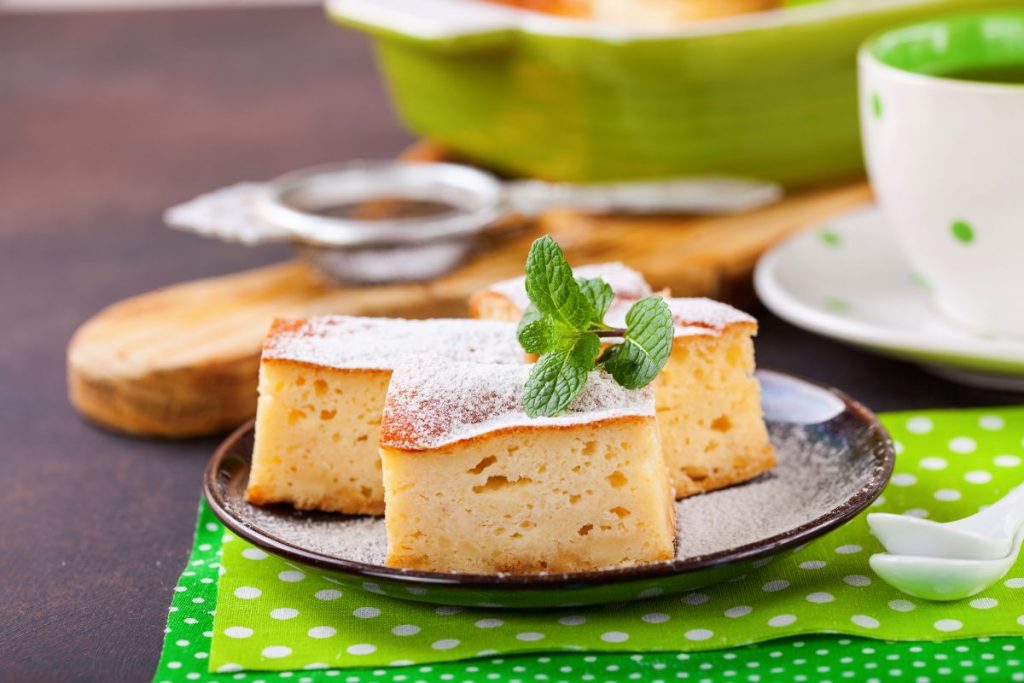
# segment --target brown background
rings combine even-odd
[[[76,416],[64,398],[64,345],[77,325],[108,302],[166,284],[273,262],[285,254],[278,248],[249,249],[218,244],[162,228],[161,209],[197,193],[240,180],[261,180],[297,167],[347,158],[392,156],[411,140],[394,121],[364,38],[329,26],[318,9],[250,9],[94,15],[0,16],[0,398],[0,681],[142,681],[150,679],[158,656],[167,604],[188,552],[202,469],[216,440],[175,443],[125,439],[91,427]],[[905,365],[864,354],[796,330],[762,311],[759,363],[839,385],[877,410],[1012,403],[1020,397],[959,388]]]

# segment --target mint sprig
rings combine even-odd
[[[523,395],[524,408],[530,417],[555,416],[562,412],[583,389],[589,372],[603,367],[621,385],[629,389],[638,389],[650,383],[664,366],[671,352],[673,334],[673,325],[668,305],[661,297],[651,296],[637,301],[626,314],[626,329],[610,328],[603,320],[615,296],[612,288],[600,278],[576,279],[559,246],[548,235],[534,242],[526,262],[526,290],[531,303],[524,313],[517,331],[519,342],[526,352],[539,355],[539,359],[528,376]],[[622,340],[601,352],[601,338],[617,338]]]
[[[630,389],[641,388],[651,382],[662,369],[671,353],[674,329],[670,311],[664,299],[655,295],[638,300],[626,314],[627,330],[622,343],[609,348],[602,361],[604,367],[621,386]]]
[[[551,319],[544,316],[531,304],[526,310],[520,320],[517,330],[517,337],[525,352],[539,355],[555,347],[557,342],[555,325]]]
[[[576,329],[587,325],[595,316],[594,307],[578,285],[560,247],[549,237],[545,236],[534,242],[528,255],[525,268],[526,272],[525,286],[529,299],[540,313],[549,318],[555,323]]]
[[[593,319],[603,323],[603,318],[614,298],[614,293],[612,287],[599,278],[577,278],[576,281],[584,295],[588,300],[594,309],[595,314]]]

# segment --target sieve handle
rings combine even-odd
[[[258,207],[269,195],[270,187],[267,183],[243,182],[206,193],[167,209],[163,215],[164,221],[170,227],[205,237],[249,245],[290,241],[292,237],[289,231],[262,218]]]
[[[770,182],[742,178],[709,176],[660,180],[589,184],[552,183],[535,180],[513,181],[505,184],[505,200],[510,209],[529,216],[533,216],[553,207],[566,207],[594,213],[623,213],[646,214],[669,213],[712,214],[738,213],[776,202],[784,195],[781,186]]]

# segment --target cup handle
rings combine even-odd
[[[444,49],[454,51],[473,50],[503,46],[515,40],[520,30],[523,12],[513,8],[493,3],[465,0],[326,0],[325,6],[328,16],[337,22],[363,29],[375,34],[427,42]]]

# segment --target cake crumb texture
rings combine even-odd
[[[775,456],[763,418],[760,402],[760,386],[754,374],[754,349],[752,336],[756,331],[756,323],[729,325],[721,334],[676,337],[668,363],[654,382],[659,426],[666,460],[678,498],[725,487],[750,479],[775,466]]]

